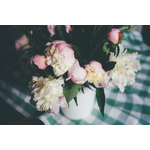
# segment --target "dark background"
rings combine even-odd
[[[19,69],[22,74],[24,79],[27,78],[27,80],[20,81],[15,78],[11,79],[18,83],[20,84],[24,84],[26,87],[28,83],[28,76],[24,74],[22,69],[20,65],[18,65],[18,58],[17,53],[15,47],[15,40],[19,38],[22,34],[21,30],[17,27],[19,26],[0,26],[0,79],[2,75],[2,77],[11,78],[12,75],[8,73],[7,75],[5,68],[9,66],[13,67],[11,68],[15,68]],[[6,101],[0,98],[0,125],[41,125],[44,123],[37,119],[29,119],[25,118],[22,114],[18,113],[15,109],[5,102]]]
[[[15,47],[15,40],[19,38],[22,34],[23,33],[19,30],[18,26],[12,26],[8,25],[10,26],[0,26],[0,77],[5,75],[4,72],[5,74],[4,68],[7,66],[12,66],[12,67],[16,66],[22,71],[21,67],[17,64],[17,53]],[[40,120],[36,119],[28,119],[19,113],[13,108],[3,100],[0,97],[0,125],[41,125],[43,124]],[[148,25],[143,25],[142,28],[141,34],[142,34],[145,44],[147,44],[149,47],[150,45],[150,26]],[[22,83],[19,84],[27,84],[28,79]],[[21,81],[15,81],[19,83]],[[8,75],[11,77],[11,74]]]

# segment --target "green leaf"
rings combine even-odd
[[[36,35],[36,39],[35,37],[32,36],[34,35],[32,35],[26,31],[27,30],[22,29],[22,32],[26,35],[29,40],[29,44],[32,45],[33,43],[35,47],[40,51],[41,51],[41,48],[39,44],[39,41],[36,40],[37,37],[39,39]]]
[[[44,71],[47,77],[51,78],[49,79],[54,79],[55,77],[53,70],[53,67],[51,66],[47,66],[47,67]]]
[[[95,88],[94,84],[93,83],[91,84],[87,82],[83,84],[85,85],[84,86],[90,89],[90,90],[94,90],[89,86],[91,86]]]
[[[122,33],[128,31],[131,27],[131,25],[125,25],[119,28],[119,29]]]
[[[70,44],[74,50],[80,54],[84,51],[83,50],[81,47],[71,44]]]
[[[117,57],[118,57],[120,50],[119,46],[117,44],[117,48],[114,52],[114,56]]]
[[[84,91],[84,87],[83,84],[81,89],[83,93],[84,94],[85,94]]]
[[[100,56],[98,55],[103,53],[105,52],[101,51],[102,45],[103,45],[105,41],[106,40],[102,41],[98,43],[97,44],[92,50],[91,55],[90,53],[89,59],[92,60],[98,57]]]
[[[30,48],[20,51],[19,57],[20,56],[22,58],[29,58],[35,54],[36,54],[36,50],[32,48]]]
[[[105,102],[105,98],[104,89],[102,88],[96,88],[96,96],[98,105],[101,112],[104,117],[104,110]]]
[[[55,79],[55,77],[49,74],[48,77],[48,78],[53,79]]]
[[[134,28],[136,25],[134,25],[130,27],[130,29]]]
[[[103,45],[103,48],[102,48],[105,53],[106,51],[106,55],[108,55],[110,51],[110,49],[105,45]]]
[[[78,84],[72,84],[74,85],[66,84],[63,86],[63,92],[65,96],[66,100],[68,104],[69,107],[69,102],[74,98],[75,98],[77,94],[80,90],[82,86]]]
[[[111,30],[114,26],[115,25],[108,25],[108,29]]]
[[[95,44],[107,39],[107,35],[109,32],[114,26],[115,25],[101,25],[103,26],[98,26],[96,31],[95,36],[94,38],[96,43],[93,44]]]
[[[77,97],[74,97],[74,101],[75,99],[76,106],[78,106],[77,99]]]
[[[79,57],[78,59],[81,60],[79,61],[85,63],[83,64],[87,63],[87,60],[80,55],[84,52],[82,48],[78,46],[71,44],[70,43],[71,46]]]
[[[98,33],[102,31],[102,29],[103,25],[98,25],[97,28],[96,32]]]
[[[103,65],[103,69],[106,71],[108,71],[112,70],[115,66],[116,62],[112,61],[113,62],[107,62]]]
[[[145,51],[134,50],[132,49],[127,49],[128,54],[129,53],[133,53],[137,52],[139,54],[146,54],[144,55],[150,54],[150,51],[145,52]]]
[[[66,40],[67,32],[66,34],[65,26],[64,25],[60,25],[59,28],[59,33],[60,39],[66,41]]]
[[[92,37],[90,43],[94,42],[93,41],[93,40],[97,26],[98,25],[95,25],[93,30]]]
[[[96,33],[97,31],[97,35],[101,36],[101,33],[105,34],[106,36],[110,30],[115,26],[113,25],[99,25],[97,28]]]

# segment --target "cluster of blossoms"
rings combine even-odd
[[[113,43],[113,44],[118,44],[120,50],[119,55],[115,56],[114,52],[110,53],[109,61],[115,61],[116,63],[115,67],[111,71],[105,72],[101,63],[94,60],[85,65],[81,67],[78,60],[74,57],[74,51],[72,47],[64,41],[60,40],[56,40],[50,43],[46,44],[47,48],[44,51],[45,55],[36,55],[30,58],[30,63],[34,62],[38,67],[39,69],[44,70],[50,65],[53,69],[54,75],[59,78],[55,79],[45,78],[41,77],[33,76],[31,82],[30,80],[29,86],[31,94],[31,101],[35,102],[35,106],[37,110],[42,111],[47,111],[56,115],[59,113],[59,107],[66,107],[67,105],[63,92],[63,88],[64,80],[69,81],[67,80],[72,80],[73,83],[78,84],[83,84],[86,82],[93,83],[97,88],[106,87],[110,81],[119,88],[121,92],[124,92],[124,87],[128,84],[133,84],[135,81],[135,72],[141,69],[139,60],[136,60],[138,54],[136,53],[129,54],[126,50],[124,51],[123,45],[118,43],[122,40],[123,34],[117,29],[112,29],[108,35],[108,40]],[[24,36],[16,41],[16,50],[28,44],[28,39]],[[50,36],[54,36],[56,27],[59,31],[59,26],[51,25],[47,26]],[[70,25],[65,25],[67,34],[72,30]],[[67,73],[68,77],[65,79],[61,76]]]

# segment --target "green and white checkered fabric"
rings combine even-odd
[[[27,85],[16,83],[14,77],[18,80],[23,80],[23,73],[18,72],[16,68],[9,68],[6,72],[9,70],[13,71],[12,78],[8,78],[4,76],[0,78],[0,97],[13,107],[20,113],[26,117],[31,118],[35,117],[40,119],[42,121],[47,125],[87,125],[121,125],[119,124],[126,125],[130,125],[132,124],[137,125],[144,124],[142,125],[150,124],[150,56],[144,55],[138,55],[142,66],[142,70],[136,74],[136,82],[132,85],[126,87],[126,91],[129,93],[120,93],[118,89],[105,88],[106,101],[104,118],[101,114],[97,105],[96,100],[93,110],[89,116],[81,120],[71,120],[66,117],[60,112],[58,116],[56,117],[52,114],[45,112],[40,112],[36,110],[33,106],[28,103],[30,98]],[[122,42],[126,48],[130,48],[138,50],[149,51],[150,47],[143,43],[142,37],[140,33],[134,31],[132,32],[128,32],[124,34],[124,38]]]

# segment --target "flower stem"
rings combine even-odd
[[[93,40],[93,39],[96,29],[97,25],[95,25],[94,30],[92,36],[91,43]]]

